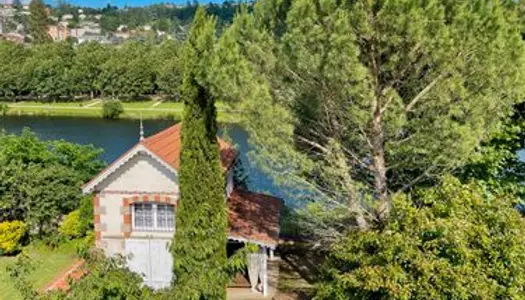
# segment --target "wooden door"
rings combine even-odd
[[[171,283],[173,271],[172,270],[173,261],[172,256],[169,250],[170,242],[169,240],[150,240],[150,244],[151,248],[150,252],[151,275],[151,286],[157,288],[161,288],[168,287]]]
[[[155,289],[167,287],[171,284],[172,274],[172,257],[169,250],[170,240],[155,239],[128,239],[126,242],[126,253],[128,255],[128,266],[130,270],[141,275],[143,278],[145,284]]]

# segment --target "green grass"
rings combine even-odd
[[[127,108],[138,109],[151,108],[153,104],[157,102],[158,101],[148,101],[132,102],[128,102],[124,101],[123,104],[125,109]]]
[[[71,102],[60,102],[50,103],[46,102],[30,101],[22,101],[24,102],[8,103],[8,105],[15,107],[36,106],[60,107],[65,107],[80,108],[84,106],[93,102],[93,101]]]
[[[45,103],[34,101],[26,101],[14,103],[10,102],[6,102],[9,106],[8,115],[54,116],[84,117],[92,117],[97,118],[101,117],[101,109],[102,103],[97,103],[89,107],[84,107],[98,100],[91,100],[82,102],[65,102]],[[141,115],[145,119],[182,119],[183,104],[179,102],[163,102],[155,107],[151,107],[158,101],[138,101],[131,102],[123,101],[124,112],[119,118],[132,119],[138,119]],[[218,114],[218,118],[219,122],[228,123],[233,123],[238,122],[238,113],[225,111],[220,110],[227,110],[228,106],[221,102],[217,102]]]
[[[155,108],[162,109],[178,109],[182,110],[183,108],[183,103],[179,102],[162,102],[162,103],[155,107]]]
[[[37,242],[25,248],[24,251],[32,258],[35,268],[31,273],[28,278],[33,284],[35,289],[40,289],[45,286],[68,267],[77,259],[74,244],[71,242],[64,244],[55,249],[51,249],[42,244]],[[5,256],[0,258],[0,299],[5,300],[20,300],[21,296],[14,286],[6,271],[6,267],[15,261],[16,257],[9,257]]]

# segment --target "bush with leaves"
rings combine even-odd
[[[82,258],[86,259],[90,256],[90,252],[93,248],[95,244],[96,237],[94,231],[89,231],[83,238],[76,240],[76,244],[75,246],[77,255]]]
[[[80,186],[87,180],[100,171],[104,164],[97,158],[101,151],[91,146],[82,146],[62,141],[42,141],[33,133],[25,128],[21,135],[11,135],[0,133],[0,222],[18,220],[22,221],[27,225],[29,233],[37,233],[41,236],[54,231],[58,227],[60,217],[79,207],[79,203],[82,198]]]
[[[519,213],[510,204],[514,201],[503,195],[486,194],[484,188],[475,183],[461,184],[456,178],[448,177],[438,187],[423,191],[414,199],[401,194],[394,197],[394,210],[385,228],[363,232],[353,232],[332,247],[317,290],[316,299],[523,299],[525,295],[525,225]]]
[[[33,260],[26,253],[22,252],[21,254],[17,256],[15,262],[7,266],[6,270],[14,285],[21,295],[24,300],[31,300],[38,299],[38,293],[34,288],[32,282],[27,279],[28,275],[35,270],[35,265]]]
[[[82,235],[81,220],[81,215],[79,210],[75,210],[70,213],[66,215],[59,228],[59,230],[60,234],[67,238],[71,239],[80,237]]]
[[[4,103],[0,103],[0,113],[1,115],[5,115],[7,114],[9,110],[9,106],[8,105]]]
[[[17,251],[20,247],[20,243],[22,239],[26,232],[26,228],[25,224],[21,221],[13,221],[11,222],[8,221],[0,223],[0,255],[7,254],[11,254]]]
[[[82,237],[87,235],[89,231],[93,229],[93,208],[92,201],[91,197],[87,196],[80,199],[80,207],[76,210],[66,215],[60,226],[59,231],[61,234],[63,236],[70,239]]]
[[[94,219],[93,210],[93,201],[91,196],[85,196],[81,199],[80,203],[79,212],[81,217],[80,220],[80,227],[81,235],[83,236],[89,233],[89,231],[93,230],[94,226],[94,224],[93,217]]]
[[[124,109],[121,101],[117,100],[108,100],[110,101],[105,101],[102,108],[102,114],[103,118],[108,119],[117,119],[124,111]]]

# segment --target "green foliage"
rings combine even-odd
[[[90,42],[88,43],[83,43],[76,48],[75,55],[72,62],[72,66],[68,71],[68,75],[71,77],[70,82],[72,82],[74,86],[73,88],[75,92],[82,93],[88,93],[92,97],[101,93],[101,90],[99,84],[99,78],[103,71],[102,67],[109,58],[112,51],[106,47],[95,42]]]
[[[236,251],[233,255],[228,258],[227,273],[230,279],[232,279],[238,274],[247,270],[248,264],[248,255],[253,253],[257,253],[259,250],[259,246],[251,243],[246,243],[244,247]]]
[[[8,105],[4,103],[0,103],[0,114],[5,116],[8,113],[9,109]]]
[[[121,101],[117,100],[108,100],[110,101],[105,101],[102,107],[102,114],[103,118],[108,119],[117,119],[124,111],[123,105],[122,105]]]
[[[34,43],[43,43],[50,42],[51,39],[47,32],[48,24],[48,18],[46,10],[46,6],[42,0],[31,0],[29,7],[30,16],[29,17],[29,32],[31,36]]]
[[[23,254],[18,256],[14,264],[9,267],[8,271],[10,276],[14,281],[16,286],[22,294],[24,299],[31,300],[64,300],[68,299],[75,300],[110,299],[154,299],[154,293],[146,287],[142,287],[142,280],[139,275],[131,272],[125,266],[125,259],[121,257],[106,258],[102,253],[94,252],[86,257],[86,264],[84,267],[90,272],[85,276],[79,280],[69,282],[71,288],[67,293],[63,291],[51,291],[44,293],[37,293],[28,279],[28,274],[35,268],[32,260],[27,255]]]
[[[94,214],[93,201],[91,195],[87,195],[89,196],[84,196],[80,201],[79,213],[81,217],[80,220],[80,231],[82,235],[85,235],[90,231],[94,229]]]
[[[34,263],[30,257],[25,253],[21,253],[17,258],[13,264],[7,267],[7,271],[10,277],[14,282],[15,286],[22,296],[24,300],[33,300],[38,298],[38,294],[34,288],[32,284],[27,278],[28,274],[35,269]]]
[[[26,232],[26,228],[25,224],[21,221],[5,221],[0,224],[0,255],[11,254],[19,250],[21,245],[20,244],[21,241]]]
[[[332,247],[315,299],[520,299],[525,296],[525,228],[523,220],[511,204],[515,200],[503,195],[488,194],[477,183],[461,184],[456,178],[446,177],[438,187],[420,191],[417,197],[411,198],[401,194],[394,197],[394,208],[385,229],[351,233]]]
[[[71,239],[80,237],[82,234],[81,219],[81,215],[79,210],[75,210],[70,213],[66,215],[59,228],[59,233],[68,238]]]
[[[179,95],[182,82],[180,71],[180,62],[176,60],[172,60],[165,62],[162,66],[159,71],[158,84],[160,89],[171,98],[176,99]]]
[[[100,171],[104,164],[97,157],[102,151],[91,146],[84,146],[72,144],[62,141],[42,141],[33,133],[25,128],[20,136],[14,135],[0,134],[0,221],[20,220],[26,223],[30,232],[42,235],[57,228],[60,216],[68,213],[77,208],[82,197],[80,189],[81,185]]]
[[[55,99],[61,96],[69,95],[71,91],[70,79],[67,73],[71,66],[71,62],[74,52],[72,46],[64,42],[59,43],[47,43],[33,46],[23,65],[19,66],[21,74],[20,80],[23,80],[23,85],[27,87],[31,87],[31,91],[39,96]]]
[[[464,166],[456,171],[457,176],[464,181],[475,179],[486,187],[489,192],[500,193],[514,194],[516,198],[522,205],[525,194],[525,186],[522,184],[525,179],[525,163],[520,157],[521,150],[524,148],[525,122],[523,118],[524,103],[515,106],[513,115],[508,119],[497,133],[493,135],[490,140],[482,144],[470,158],[468,163]]]
[[[464,165],[477,147],[500,128],[515,104],[523,99],[524,52],[523,43],[515,13],[499,1],[358,1],[312,0],[284,1],[265,0],[257,2],[253,15],[243,10],[221,37],[213,67],[209,68],[217,93],[223,98],[238,102],[252,143],[256,145],[253,156],[262,168],[276,177],[279,184],[304,191],[301,199],[322,202],[326,209],[345,208],[369,226],[384,221],[391,206],[389,193],[409,190],[418,186],[433,184],[441,175]],[[378,198],[374,205],[360,205],[370,198]]]
[[[63,299],[148,299],[151,292],[146,288],[142,288],[142,278],[137,274],[131,272],[125,266],[125,259],[122,257],[106,258],[101,254],[95,254],[90,256],[87,267],[90,271],[83,279],[72,284],[70,291]]]
[[[86,259],[88,259],[93,247],[95,246],[95,239],[96,239],[94,231],[88,231],[84,237],[76,241],[76,252],[79,257]]]
[[[163,31],[171,32],[176,29],[176,25],[185,27],[191,24],[194,15],[197,8],[197,4],[188,2],[187,5],[181,6],[176,5],[170,6],[162,4],[157,4],[141,7],[126,7],[126,9],[118,9],[115,7],[109,7],[93,12],[102,14],[101,23],[102,30],[106,32],[111,32],[116,30],[119,25],[125,25],[130,29],[139,29],[139,27],[146,25],[153,25],[153,28]],[[227,24],[231,23],[234,14],[238,7],[236,3],[226,1],[221,4],[215,4],[211,3],[204,6],[208,13],[215,16],[219,19],[219,24]]]
[[[0,96],[11,97],[21,94],[25,87],[24,83],[25,81],[21,73],[21,67],[30,51],[23,46],[18,44],[4,41],[0,41]]]
[[[41,44],[26,48],[11,42],[0,41],[0,96],[11,97],[30,96],[35,97],[43,101],[67,98],[72,100],[71,96],[82,94],[91,97],[99,96],[126,97],[130,98],[156,93],[174,95],[178,94],[178,90],[181,83],[181,64],[176,62],[179,50],[178,44],[172,41],[167,41],[159,45],[149,45],[133,41],[128,41],[118,47],[101,45],[95,42],[87,43],[74,47],[66,42]]]
[[[156,81],[159,88],[163,93],[168,95],[171,98],[177,99],[179,96],[182,83],[182,72],[183,63],[179,54],[181,47],[178,43],[171,41],[166,41],[157,48],[157,52],[155,56],[156,60],[154,63],[157,66],[156,71],[157,80]]]
[[[215,20],[206,16],[202,8],[197,11],[194,23],[184,49],[184,71],[182,95],[185,104],[184,119],[182,130],[181,164],[179,171],[179,178],[181,198],[177,209],[176,224],[177,228],[172,246],[174,261],[174,271],[176,278],[173,297],[177,299],[226,299],[227,271],[228,266],[226,250],[227,237],[226,233],[228,224],[226,202],[224,198],[224,178],[220,165],[220,158],[217,140],[217,130],[215,100],[208,88],[206,78],[206,67],[210,61],[215,39]],[[201,184],[202,178],[206,178],[206,184]]]
[[[93,228],[93,210],[92,199],[88,196],[84,196],[80,201],[80,205],[78,209],[73,211],[65,216],[59,228],[59,232],[65,237],[71,239],[83,237],[89,234]],[[86,243],[89,243],[89,239],[87,239]]]

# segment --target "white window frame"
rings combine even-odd
[[[148,202],[137,202],[131,204],[132,226],[132,231],[143,232],[159,231],[162,232],[175,232],[175,209],[173,204],[165,203],[160,204]],[[153,227],[149,228],[137,228],[135,224],[135,204],[146,205],[152,205],[153,219]],[[173,216],[174,216],[173,221],[173,226],[171,227],[162,228],[158,227],[157,213],[158,209],[158,205],[171,207],[174,211]]]

